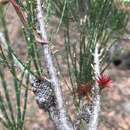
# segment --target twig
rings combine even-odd
[[[57,122],[55,120],[59,121],[58,122],[58,124],[60,123],[59,127],[57,124],[56,125],[59,129],[64,130],[74,130],[73,126],[69,118],[69,116],[68,116],[65,108],[65,104],[63,100],[63,96],[60,85],[57,75],[56,70],[53,63],[51,53],[49,49],[48,40],[47,35],[45,29],[45,25],[43,19],[44,19],[43,12],[41,5],[41,0],[37,0],[37,19],[39,24],[40,32],[43,43],[41,43],[43,51],[43,54],[45,58],[45,60],[47,67],[48,71],[51,81],[52,84],[54,88],[54,92],[56,97],[57,109],[59,118],[53,118],[56,119],[54,120],[55,124]]]

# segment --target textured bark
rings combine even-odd
[[[95,84],[92,89],[93,96],[92,103],[92,112],[88,126],[88,130],[97,130],[98,121],[100,108],[100,100],[99,87],[97,81],[97,80],[100,75],[100,63],[99,56],[100,56],[99,52],[98,48],[99,50],[99,46],[100,45],[96,44],[95,51],[93,55],[94,57],[94,66],[93,70],[94,68],[95,78]]]
[[[64,102],[62,93],[59,81],[57,75],[56,68],[55,70],[54,64],[52,60],[51,52],[50,52],[49,48],[47,35],[45,29],[44,23],[43,19],[44,21],[43,11],[41,5],[41,0],[37,0],[37,20],[39,25],[39,29],[40,33],[43,43],[41,43],[44,57],[45,63],[46,61],[47,68],[51,82],[53,86],[54,91],[56,99],[56,107],[57,111],[56,113],[58,114],[53,113],[52,115],[51,113],[54,123],[55,121],[56,126],[61,130],[74,130],[72,123],[68,115],[67,114],[66,107]]]

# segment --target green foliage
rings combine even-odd
[[[30,0],[25,2],[27,3],[24,6],[25,9],[26,7],[26,11],[28,18],[27,20],[28,24],[27,22],[27,27],[25,28],[23,28],[23,30],[25,37],[27,45],[28,50],[28,54],[30,61],[33,61],[33,65],[35,66],[36,73],[39,78],[42,74],[42,70],[43,72],[40,59],[41,58],[39,53],[39,49],[37,45],[36,44],[35,34],[36,28],[36,3],[34,0]]]
[[[22,97],[21,93],[22,88],[23,84],[24,73],[26,69],[26,68],[30,68],[30,65],[26,65],[25,69],[22,74],[19,80],[17,69],[15,66],[15,64],[13,58],[14,52],[11,47],[10,40],[8,35],[8,31],[6,25],[5,17],[4,13],[4,9],[1,5],[0,10],[0,16],[1,20],[0,22],[3,27],[3,30],[5,38],[7,44],[7,48],[5,51],[0,45],[0,52],[1,50],[0,59],[1,59],[0,72],[1,86],[3,89],[3,90],[0,94],[0,110],[3,116],[0,120],[1,123],[9,130],[22,130],[24,124],[24,120],[27,106],[28,90],[28,78],[26,78],[26,86],[24,91],[22,94],[24,94],[24,97]],[[3,65],[7,67],[9,67],[8,68],[12,75],[13,86],[12,87],[11,92],[10,94],[9,86],[5,77],[4,69]],[[22,112],[21,105],[21,98],[23,99],[24,103],[23,107],[23,111]],[[15,95],[14,96],[16,100],[13,100],[11,93],[14,92]],[[21,62],[20,59],[19,62]]]
[[[24,73],[23,74],[21,78],[21,82],[20,82],[16,79],[18,78],[13,75],[13,81],[14,85],[11,90],[12,93],[14,88],[15,96],[16,100],[16,103],[15,100],[13,100],[13,99],[9,89],[9,85],[7,84],[7,80],[6,82],[4,71],[3,73],[1,69],[0,71],[0,75],[1,83],[3,90],[0,95],[0,110],[2,113],[3,117],[0,122],[9,130],[22,130],[24,122],[25,115],[26,111],[27,100],[28,94],[28,87],[26,87],[24,92],[25,96],[23,98],[21,95],[22,81]],[[24,99],[24,107],[23,112],[21,109],[21,98]],[[26,81],[27,85],[28,85],[28,80]],[[16,106],[16,111],[15,112],[15,108]],[[15,103],[17,104],[15,106]]]
[[[59,0],[61,1],[53,0],[47,0],[47,5],[51,8],[47,8],[47,12],[51,11],[55,16],[60,18],[59,23],[59,25],[57,31],[61,25],[65,28],[64,31],[64,40],[65,38],[64,46],[65,44],[67,62],[69,74],[71,83],[74,88],[76,81],[77,85],[85,83],[93,82],[93,69],[91,65],[93,64],[93,54],[95,47],[97,43],[99,44],[101,49],[104,49],[103,54],[101,57],[102,61],[102,65],[104,65],[106,60],[107,60],[108,54],[108,47],[109,49],[113,45],[114,41],[118,39],[124,31],[128,19],[128,15],[119,8],[118,9],[118,4],[121,3],[119,0]],[[76,25],[74,26],[75,30],[75,33],[79,33],[79,37],[77,37],[77,43],[72,43],[73,39],[71,37],[71,32],[72,34],[71,27],[72,25]],[[105,68],[101,67],[101,71]],[[75,44],[75,46],[72,45]]]

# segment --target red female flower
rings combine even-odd
[[[105,75],[100,75],[97,80],[97,82],[100,88],[102,89],[107,87],[111,87],[112,83],[112,82],[111,78]]]

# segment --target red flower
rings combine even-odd
[[[111,78],[105,75],[100,75],[97,80],[98,84],[101,89],[108,87],[111,87],[112,86],[112,82]]]

